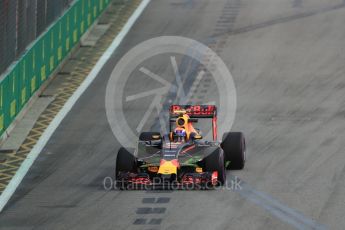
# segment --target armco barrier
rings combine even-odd
[[[76,0],[72,6],[51,26],[42,34],[19,60],[12,65],[10,70],[2,79],[0,83],[0,136],[6,130],[31,97],[50,76],[57,67],[71,50],[79,41],[81,37],[94,21],[102,12],[111,0]]]

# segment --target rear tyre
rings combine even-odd
[[[220,148],[216,150],[211,154],[205,158],[205,168],[207,172],[212,172],[217,171],[218,173],[218,178],[217,178],[219,185],[224,185],[224,184],[226,180],[226,174],[224,166],[224,154],[222,150]]]
[[[245,155],[246,149],[245,138],[242,132],[228,132],[224,134],[222,140],[221,146],[224,151],[226,167],[226,169],[236,170],[240,170],[244,168],[246,157],[246,153]]]

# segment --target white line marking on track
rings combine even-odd
[[[69,99],[44,132],[36,144],[30,152],[27,157],[22,164],[3,192],[0,197],[0,213],[14,193],[24,177],[27,173],[32,165],[59,125],[81,96],[91,84],[98,74],[103,67],[107,62],[111,56],[121,43],[132,27],[137,20],[150,2],[152,0],[143,0],[124,26],[120,32],[113,41],[112,43],[104,53],[84,81]]]

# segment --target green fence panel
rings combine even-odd
[[[41,70],[41,80],[42,82],[46,80],[50,75],[50,37],[48,33],[47,33],[42,37],[41,50],[42,65]]]
[[[87,26],[89,27],[92,23],[92,13],[93,11],[92,0],[87,0],[87,19],[86,23],[87,21]]]
[[[73,37],[72,39],[73,32],[72,34],[73,23],[73,19],[71,11],[69,9],[69,11],[65,16],[65,26],[64,26],[66,29],[65,46],[65,49],[66,53],[69,53],[71,49],[73,44],[72,41]]]
[[[66,25],[68,24],[67,17],[68,14],[67,14],[63,16],[60,21],[60,27],[62,34],[61,40],[63,49],[63,58],[65,58],[66,57],[68,53],[67,46],[67,40],[69,36],[68,37],[67,27]]]
[[[34,77],[35,75],[34,65],[33,60],[33,50],[31,49],[26,53],[25,57],[26,63],[26,69],[27,77],[26,75],[28,82],[27,89],[29,97],[31,97],[35,91],[36,81]]]
[[[72,27],[70,28],[73,28],[72,37],[72,42],[74,46],[79,40],[80,36],[80,23],[81,13],[79,9],[78,11],[80,3],[78,2],[77,4],[73,5],[73,6],[70,10],[71,17],[73,18],[72,23]]]
[[[8,119],[12,120],[14,118],[17,112],[17,102],[16,98],[17,94],[17,86],[16,88],[17,81],[17,77],[16,79],[17,73],[17,68],[16,68],[12,70],[8,77],[8,86],[5,88],[7,88],[6,101],[8,101],[7,107],[5,112],[5,116],[10,118]]]
[[[18,78],[19,82],[19,99],[18,103],[19,109],[20,111],[24,106],[28,100],[30,95],[29,94],[28,85],[29,83],[27,73],[27,61],[25,56],[22,61],[19,64],[18,74],[19,74]]]
[[[42,58],[42,54],[43,50],[42,48],[43,42],[43,36],[41,39],[37,41],[34,48],[35,52],[35,59],[37,71],[36,73],[37,79],[37,86],[38,84],[37,90],[41,84],[46,80],[45,72],[42,71],[45,69],[44,62]]]
[[[92,7],[93,11],[92,16],[92,22],[94,22],[97,17],[99,12],[98,11],[98,4],[96,4],[95,0],[92,0]]]
[[[45,43],[46,55],[47,67],[46,65],[47,71],[47,76],[49,77],[50,75],[55,69],[57,65],[57,62],[55,56],[54,49],[55,51],[54,35],[52,29],[50,28],[47,32],[45,36]]]
[[[2,120],[3,125],[2,132],[9,126],[12,120],[10,119],[9,112],[9,104],[10,100],[8,100],[8,95],[7,95],[10,88],[9,83],[9,77],[6,77],[1,83],[1,105],[3,117]]]
[[[35,47],[37,46],[35,45],[34,45],[31,50],[29,57],[31,64],[30,84],[30,91],[32,96],[38,88],[38,73],[37,68],[38,70],[37,63],[38,65],[36,58],[36,54],[37,52]]]
[[[80,27],[80,32],[82,35],[85,31],[85,29],[87,25],[86,23],[87,19],[88,11],[87,7],[87,3],[86,1],[88,0],[81,0],[81,7],[80,5],[81,9],[79,10],[81,10]]]
[[[52,71],[54,71],[56,67],[57,67],[59,63],[58,58],[58,31],[56,26],[53,26],[50,30],[50,42],[51,40],[50,49],[50,56],[51,60],[50,60],[52,67]]]
[[[3,94],[5,92],[4,87],[4,82],[1,82],[0,85],[0,133],[3,133],[5,129],[4,118],[4,98],[5,98]]]

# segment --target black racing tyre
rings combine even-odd
[[[210,172],[218,171],[218,181],[220,185],[224,185],[226,180],[226,174],[224,164],[224,154],[222,150],[222,149],[219,148],[216,150],[211,154],[205,158],[205,171]]]
[[[119,172],[135,172],[137,171],[137,167],[136,160],[135,156],[126,149],[122,147],[121,147],[118,152],[117,159],[116,159],[115,178],[117,179]]]
[[[223,136],[221,146],[224,151],[225,158],[225,162],[227,165],[226,169],[236,170],[240,170],[244,168],[245,164],[246,156],[246,147],[245,138],[242,132],[225,132]]]
[[[160,133],[158,132],[142,132],[141,134],[140,132],[139,140],[142,141],[151,141],[153,140],[152,136],[155,135],[159,135],[160,137]]]

